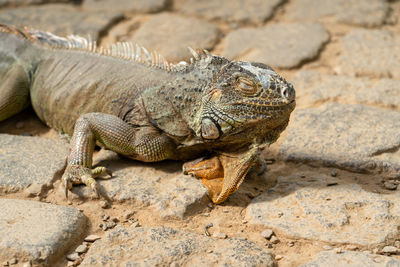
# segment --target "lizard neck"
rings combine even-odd
[[[174,137],[181,143],[185,140],[201,140],[201,137],[197,135],[199,124],[198,119],[201,114],[202,100],[205,92],[213,81],[216,74],[221,66],[217,64],[202,64],[200,62],[189,65],[185,72],[174,73],[174,78],[158,86],[147,90],[143,93],[142,97],[147,116],[152,124],[166,133]]]

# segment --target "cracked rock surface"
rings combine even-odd
[[[86,256],[81,266],[93,266],[114,264],[121,265],[131,265],[148,266],[165,265],[188,266],[262,266],[271,267],[276,265],[272,255],[252,242],[242,239],[232,239],[224,240],[211,238],[195,234],[164,227],[143,227],[141,228],[118,228],[107,234],[105,239],[96,242]]]
[[[308,0],[293,0],[287,11],[286,17],[291,20],[302,21],[315,21],[338,22],[347,24],[364,26],[369,27],[382,25],[385,21],[385,19],[389,11],[389,6],[386,0],[365,0],[361,1],[355,0],[340,0],[330,1]]]
[[[29,26],[30,28],[47,31],[59,35],[64,36],[72,34],[79,34],[85,36],[89,35],[95,39],[99,38],[101,32],[105,30],[116,21],[121,20],[123,17],[122,13],[118,11],[108,12],[107,13],[84,11],[72,5],[64,4],[47,4],[49,5],[26,6],[27,7],[10,8],[6,10],[0,10],[0,22],[2,23],[20,26]]]
[[[268,25],[262,28],[255,29],[251,28],[245,28],[234,31],[228,34],[226,38],[226,46],[223,55],[232,58],[239,58],[251,61],[256,61],[265,63],[274,67],[285,68],[292,68],[298,66],[301,62],[315,58],[318,54],[324,43],[329,39],[329,35],[322,25],[305,23],[306,24],[289,24],[284,23]]]
[[[400,134],[398,130],[400,126],[400,111],[379,108],[356,104],[350,105],[335,103],[327,103],[317,108],[301,109],[296,111],[293,118],[293,122],[288,128],[288,134],[280,149],[280,154],[285,160],[302,161],[317,161],[327,166],[334,166],[356,171],[397,172],[400,168]]]
[[[268,226],[286,235],[335,243],[348,243],[364,245],[370,245],[379,244],[400,235],[398,228],[400,221],[400,205],[395,201],[400,195],[387,197],[363,190],[361,186],[354,184],[342,184],[335,178],[329,176],[310,173],[305,173],[306,178],[302,178],[297,175],[278,177],[276,186],[252,200],[247,209],[246,218],[252,224]]]
[[[398,44],[400,40],[400,34],[384,30],[372,29],[354,29],[341,38],[340,42],[342,53],[335,59],[335,63],[339,66],[341,73],[349,75],[357,75],[376,76],[384,78],[394,78],[398,80],[400,79],[400,48]]]
[[[0,233],[0,257],[3,258],[12,256],[21,259],[30,260],[35,264],[40,264],[49,265],[65,253],[75,242],[81,238],[86,228],[86,218],[80,211],[73,207],[66,207],[42,203],[35,201],[8,199],[0,199]]]
[[[4,134],[0,134],[0,192],[7,193],[24,190],[31,186],[35,186],[41,188],[51,186],[54,180],[58,178],[66,165],[66,160],[68,153],[68,144],[60,140],[55,140],[37,137],[29,137]]]
[[[262,0],[219,0],[215,1],[199,0],[188,0],[182,8],[182,13],[204,17],[208,19],[217,19],[227,21],[245,22],[260,23],[272,17],[274,9],[284,1],[280,0],[270,0],[266,1]]]

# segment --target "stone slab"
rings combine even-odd
[[[360,104],[376,106],[393,109],[400,110],[400,81],[392,79],[385,79],[373,80],[365,78],[358,78],[342,75],[333,75],[323,74],[319,72],[310,70],[303,70],[296,73],[291,81],[296,89],[296,98],[298,104],[310,106],[312,105],[336,101],[345,104]]]
[[[112,25],[123,18],[122,12],[89,12],[83,11],[78,7],[65,4],[48,4],[46,5],[31,6],[7,9],[0,12],[0,23],[15,25],[20,27],[27,26],[34,29],[46,31],[62,36],[73,34],[81,35],[85,37],[89,35],[94,39],[96,39],[100,36],[102,32],[108,29]]]
[[[57,260],[66,253],[70,246],[82,238],[86,227],[86,218],[78,209],[71,207],[67,207],[32,201],[11,199],[0,199],[0,259],[5,260],[16,258],[21,262],[30,260],[35,264],[48,265]]]
[[[346,251],[343,253],[338,254],[333,251],[324,251],[317,254],[314,261],[298,266],[301,267],[324,267],[329,266],[352,267],[400,267],[400,261],[391,257],[383,256],[375,254],[371,254],[366,252],[358,252]]]
[[[380,26],[384,23],[389,11],[389,5],[386,0],[365,0],[361,1],[357,0],[338,0],[332,1],[310,0],[296,0],[291,2],[291,4],[287,6],[286,18],[290,20],[297,21],[330,22],[335,23],[339,22],[354,25],[358,25],[368,27]]]
[[[80,266],[116,265],[121,266],[233,266],[277,266],[270,253],[259,247],[254,243],[244,239],[216,239],[200,235],[164,227],[123,228],[117,226],[118,228],[108,233],[106,237],[94,243],[86,255],[84,260]]]
[[[243,28],[229,33],[226,38],[226,43],[223,55],[232,59],[238,59],[265,63],[274,67],[287,68],[293,68],[306,61],[314,59],[319,53],[324,44],[328,41],[329,35],[322,25],[317,24],[299,23],[295,24],[285,23],[278,23],[259,28]]]
[[[246,218],[250,224],[260,225],[273,229],[278,233],[297,238],[302,238],[329,242],[358,244],[367,246],[371,245],[382,244],[400,237],[398,226],[400,222],[400,193],[395,193],[388,196],[366,191],[359,185],[342,183],[336,178],[324,175],[319,175],[314,172],[303,173],[306,178],[301,178],[297,175],[278,177],[277,185],[253,200],[246,209]]]
[[[34,185],[39,187],[50,186],[61,173],[66,165],[66,160],[68,153],[68,143],[58,140],[36,137],[17,136],[5,134],[0,134],[0,192],[6,193],[20,191]]]
[[[82,5],[84,9],[91,11],[102,12],[122,12],[127,13],[131,12],[140,13],[151,13],[158,12],[162,10],[167,7],[168,1],[166,0],[148,0],[144,1],[140,0],[85,0]]]
[[[157,163],[144,163],[132,160],[122,160],[116,161],[117,157],[112,151],[103,151],[95,159],[100,165],[109,167],[113,172],[114,178],[106,180],[98,180],[102,193],[112,200],[122,202],[129,201],[146,206],[152,206],[159,215],[164,218],[172,217],[182,219],[187,212],[193,207],[197,208],[205,204],[209,201],[207,195],[207,190],[197,178],[182,174],[182,162],[177,162],[169,161]],[[90,197],[92,191],[84,185],[79,187],[74,187],[73,192],[84,197]]]
[[[170,14],[160,14],[154,16],[143,24],[136,32],[133,36],[130,41],[137,43],[145,47],[150,51],[156,51],[169,60],[174,61],[186,60],[191,57],[191,55],[187,47],[206,49],[211,50],[218,40],[219,36],[218,28],[213,24],[193,18],[188,18],[181,16]]]
[[[400,34],[398,34],[383,30],[354,29],[339,40],[340,49],[341,51],[339,56],[335,58],[333,63],[336,67],[335,68],[340,74],[357,76],[384,77],[398,79],[400,79]]]
[[[361,172],[400,172],[400,111],[391,110],[361,105],[350,105],[335,103],[328,103],[316,108],[299,109],[295,111],[287,130],[287,135],[280,148],[280,157],[285,160],[296,161],[335,167]]]
[[[227,21],[244,22],[259,23],[271,18],[274,12],[275,8],[283,2],[282,0],[216,0],[212,1],[206,0],[188,0],[182,8],[182,12],[186,14],[200,16],[209,19],[214,19]]]

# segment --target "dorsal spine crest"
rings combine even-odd
[[[194,64],[198,61],[213,57],[207,50],[199,50],[195,51],[192,47],[188,48],[193,56],[190,60],[190,65],[185,60],[175,64],[169,62],[160,54],[155,51],[150,53],[145,47],[129,42],[119,42],[105,47],[97,45],[96,41],[93,41],[89,35],[87,38],[75,35],[70,35],[66,37],[61,37],[51,33],[32,29],[26,27],[22,30],[21,30],[14,26],[10,25],[0,24],[0,32],[3,32],[17,35],[33,43],[37,43],[47,45],[51,48],[56,49],[64,49],[84,51],[95,54],[141,63],[151,67],[173,72],[185,72]]]

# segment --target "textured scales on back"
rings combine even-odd
[[[92,155],[96,143],[129,158],[149,162],[171,159],[190,161],[184,164],[184,172],[202,179],[214,203],[220,203],[237,190],[252,166],[260,164],[259,151],[269,144],[275,142],[288,123],[290,115],[295,106],[295,93],[292,85],[268,66],[261,63],[234,61],[202,51],[189,48],[193,56],[189,63],[183,62],[172,64],[155,52],[149,53],[145,48],[128,43],[119,43],[106,47],[98,47],[95,41],[77,36],[60,37],[50,33],[25,28],[21,30],[12,26],[0,25],[0,121],[12,116],[31,104],[41,120],[51,127],[72,135],[68,165],[62,179],[67,194],[73,184],[83,183],[91,187],[97,195],[98,190],[95,178],[100,175],[112,173],[105,167],[92,167]]]

